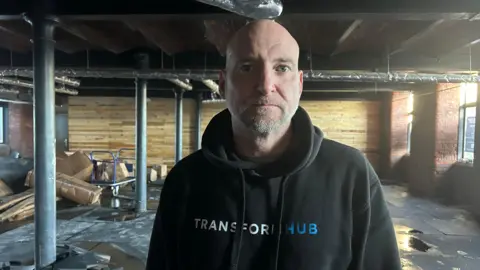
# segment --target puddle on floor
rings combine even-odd
[[[395,230],[397,239],[397,243],[401,251],[411,252],[414,251],[425,252],[429,252],[433,247],[422,240],[418,237],[424,233],[421,231],[407,226],[399,225],[395,225]]]
[[[112,212],[110,215],[106,216],[102,216],[97,219],[97,220],[110,221],[117,222],[121,222],[126,221],[133,220],[139,216],[134,212],[132,211],[128,211],[126,212]]]
[[[427,252],[431,247],[423,241],[415,237],[410,237],[408,242],[408,246],[413,249],[419,251],[423,252]]]

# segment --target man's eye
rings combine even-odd
[[[239,69],[241,69],[239,70],[243,72],[247,72],[251,71],[252,68],[251,65],[247,64],[242,64],[244,65],[241,65]]]
[[[277,72],[286,72],[291,70],[290,67],[289,67],[285,65],[279,65],[281,66],[277,66],[276,69]]]

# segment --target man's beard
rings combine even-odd
[[[251,107],[247,109],[240,115],[240,119],[246,127],[254,132],[259,135],[267,135],[275,132],[288,123],[291,119],[296,110],[296,108],[293,112],[288,112],[285,107],[281,106],[273,108],[259,108]],[[273,117],[269,115],[270,110],[280,110],[279,118],[277,115]]]

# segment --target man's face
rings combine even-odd
[[[220,88],[224,93],[228,108],[235,120],[239,120],[247,127],[261,134],[267,134],[290,122],[298,107],[303,84],[303,74],[298,69],[298,62],[299,52],[297,44],[284,28],[275,23],[266,21],[260,23],[237,34],[227,54],[227,64],[225,72],[220,75]]]

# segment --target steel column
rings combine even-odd
[[[34,118],[34,165],[35,185],[34,189],[35,195],[35,269],[41,269],[46,266],[50,265],[56,261],[56,189],[55,176],[56,166],[55,162],[56,158],[55,147],[55,110],[54,55],[55,45],[54,36],[55,20],[48,16],[47,9],[48,1],[39,1],[36,7],[32,22],[33,26],[33,38],[34,88],[33,94]]]
[[[175,163],[178,163],[182,158],[182,153],[183,145],[182,147],[183,136],[182,132],[183,132],[182,128],[183,120],[183,96],[184,90],[179,88],[178,87],[175,91],[176,102],[175,111],[176,120],[175,125],[176,125],[175,144]]]
[[[199,150],[201,149],[201,139],[202,135],[201,124],[202,104],[203,97],[202,93],[199,93],[196,100],[196,136],[197,134],[196,143],[196,149]]]
[[[147,79],[136,79],[136,205],[135,209],[137,213],[147,211]],[[149,62],[149,58],[147,54],[138,54],[137,58],[140,70],[148,68]]]

